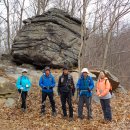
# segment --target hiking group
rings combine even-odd
[[[73,78],[69,73],[68,68],[66,65],[63,69],[63,73],[62,74],[59,78],[58,85],[58,95],[60,96],[61,106],[63,113],[63,118],[67,118],[67,111],[66,104],[68,104],[69,108],[69,118],[71,122],[73,119],[73,109],[72,96],[74,96],[75,92],[75,88],[77,91],[79,96],[78,103],[78,118],[82,120],[83,118],[84,120],[83,111],[83,107],[85,103],[86,105],[86,106],[88,114],[87,113],[88,120],[92,119],[92,109],[91,105],[92,95],[92,91],[94,88],[94,82],[91,76],[89,76],[89,71],[87,68],[83,68],[81,72],[81,76],[79,78],[75,87],[74,83]],[[52,116],[56,116],[57,115],[56,104],[54,98],[53,88],[56,86],[56,82],[54,76],[53,76],[49,67],[45,67],[43,74],[40,78],[39,83],[40,88],[41,86],[42,92],[41,115],[45,115],[46,113],[46,99],[48,96],[50,101],[52,112]],[[101,71],[99,75],[99,76],[98,80],[96,84],[96,88],[97,96],[99,97],[105,121],[108,122],[112,121],[112,115],[110,103],[111,95],[112,94],[108,91],[111,89],[111,85],[108,78],[107,79],[106,75],[104,71]],[[27,107],[26,104],[26,100],[28,92],[29,91],[31,87],[31,83],[29,78],[27,75],[27,71],[28,70],[24,69],[22,71],[22,76],[19,77],[16,83],[16,86],[21,97],[22,101],[21,108],[23,112],[25,112]]]

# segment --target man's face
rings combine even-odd
[[[50,70],[46,70],[45,73],[48,77],[50,74]]]
[[[63,70],[64,75],[67,75],[68,74],[68,70],[66,69]]]
[[[87,72],[83,72],[83,76],[86,77],[87,77],[88,73]]]

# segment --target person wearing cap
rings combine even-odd
[[[92,119],[92,112],[91,105],[92,91],[94,87],[94,83],[92,77],[91,77],[87,74],[89,74],[89,72],[87,68],[83,68],[81,72],[81,76],[78,81],[76,86],[77,90],[78,92],[79,90],[79,94],[78,109],[78,118],[83,119],[83,107],[85,103],[88,111],[88,118],[89,120]]]
[[[73,77],[69,74],[68,69],[68,68],[66,65],[63,69],[63,73],[62,74],[59,78],[58,85],[58,93],[60,96],[62,107],[63,114],[63,118],[66,118],[67,117],[66,102],[68,103],[69,107],[69,116],[71,122],[73,119],[73,112],[72,99],[72,95],[74,95],[75,89],[74,83],[73,81]]]
[[[21,76],[17,79],[16,86],[18,90],[18,91],[21,95],[22,102],[21,107],[22,111],[25,112],[27,107],[26,104],[26,100],[29,89],[30,91],[31,83],[29,77],[27,75],[27,71],[28,73],[27,69],[23,69],[22,72],[22,76]]]
[[[45,115],[45,102],[48,95],[51,104],[52,110],[52,116],[56,116],[56,111],[54,98],[53,89],[55,86],[55,80],[53,75],[52,75],[49,67],[45,67],[43,75],[41,76],[39,81],[39,85],[42,89],[42,101],[41,114],[44,115]]]

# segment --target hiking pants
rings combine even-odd
[[[60,98],[61,98],[61,102],[62,106],[63,116],[67,116],[66,103],[67,101],[69,108],[69,117],[73,117],[73,113],[72,100],[72,96],[71,92],[62,92]]]
[[[26,91],[22,91],[22,93],[20,89],[18,90],[21,95],[22,102],[21,107],[22,108],[26,109],[26,100],[28,92]]]
[[[48,95],[50,102],[52,110],[52,112],[56,112],[55,103],[54,99],[54,95],[53,92],[47,92],[49,93],[45,92],[42,92],[42,103],[41,112],[43,112],[44,114],[45,110],[45,102]]]
[[[88,119],[92,118],[92,112],[91,105],[91,101],[92,97],[88,97],[84,95],[82,95],[79,97],[78,108],[78,115],[79,119],[81,117],[83,117],[83,107],[85,103],[86,105],[86,106],[88,114]]]

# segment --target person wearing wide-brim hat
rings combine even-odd
[[[21,107],[22,111],[25,112],[27,107],[26,104],[26,100],[29,89],[30,91],[31,83],[29,77],[27,75],[28,72],[27,69],[23,69],[22,72],[22,76],[21,76],[17,79],[16,86],[18,90],[18,91],[21,95],[22,102]]]
[[[81,72],[81,76],[78,81],[77,84],[76,88],[78,89],[79,93],[78,109],[78,117],[81,119],[83,119],[84,115],[83,117],[83,107],[85,103],[88,111],[88,119],[92,119],[92,112],[91,105],[92,91],[94,87],[94,83],[92,77],[89,76],[88,73],[89,75],[89,70],[87,68],[83,68]]]

